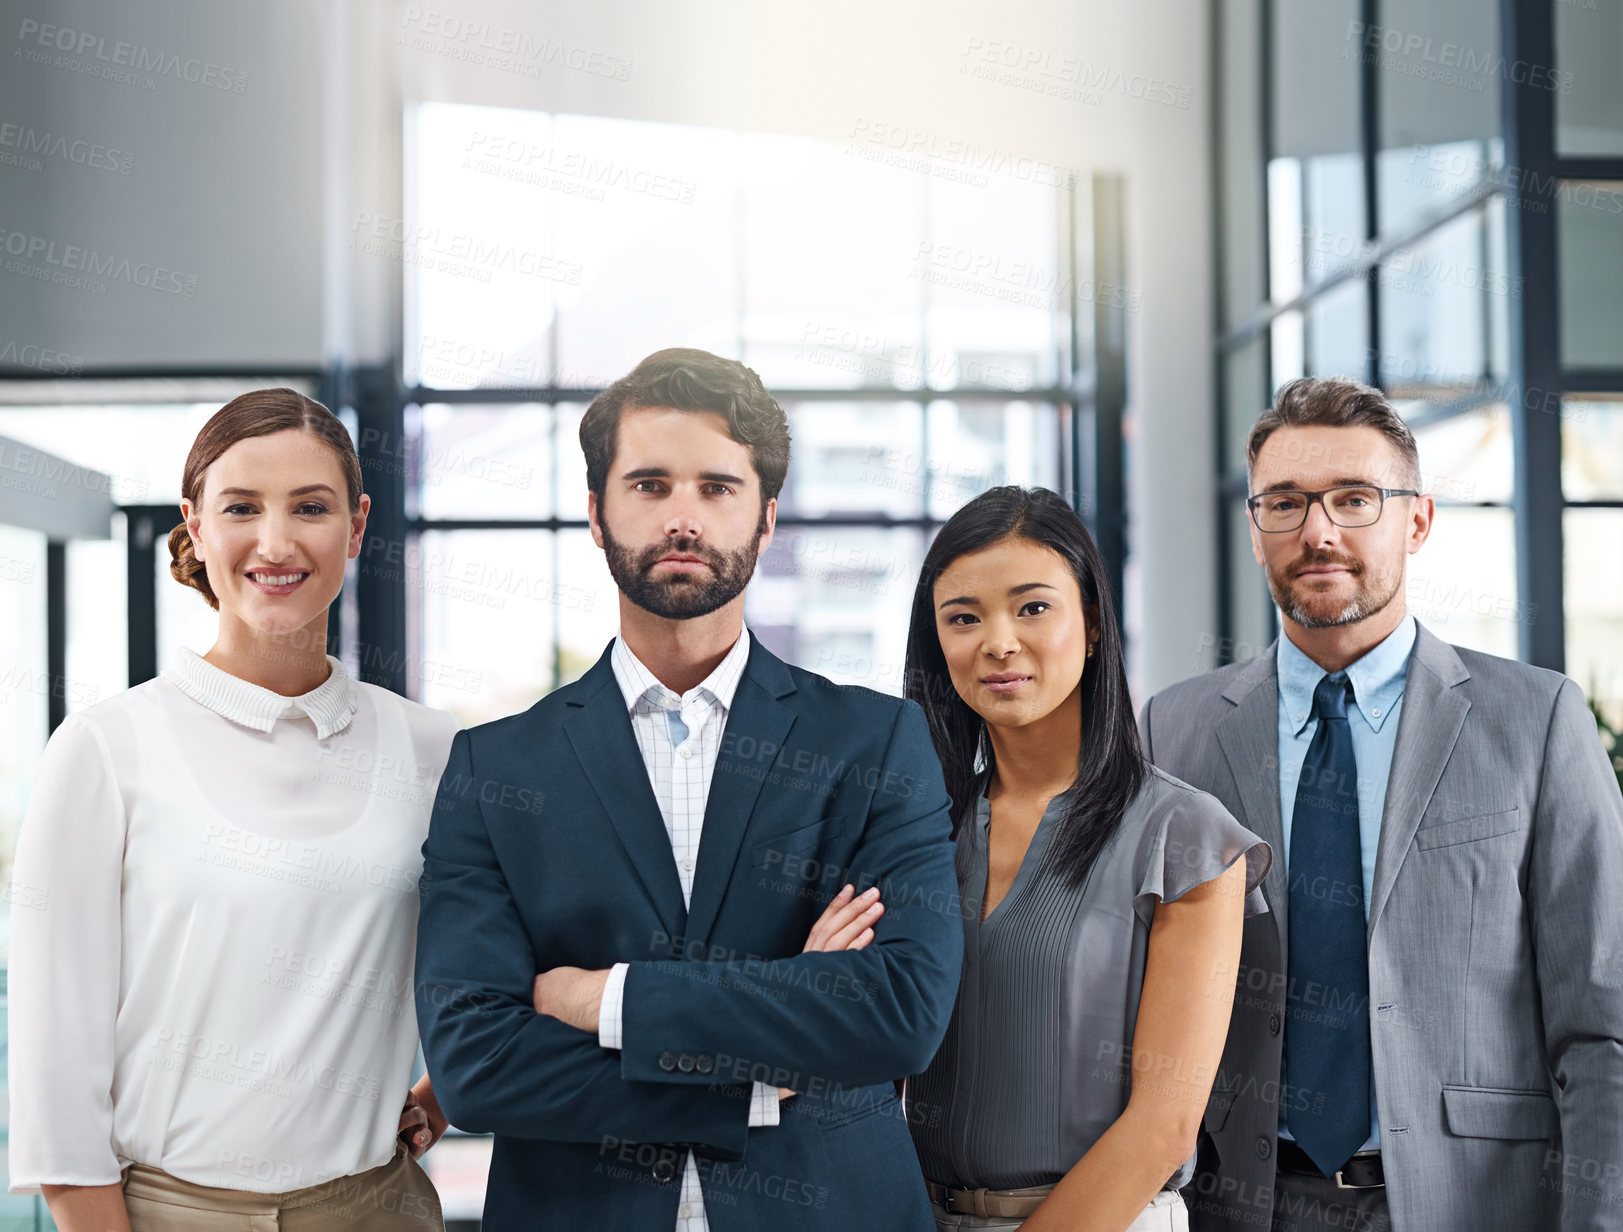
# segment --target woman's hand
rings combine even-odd
[[[400,1117],[398,1137],[407,1148],[413,1159],[419,1158],[443,1136],[449,1124],[437,1102],[429,1076],[425,1073],[416,1085],[409,1090]]]
[[[839,891],[811,930],[802,952],[826,952],[863,949],[873,940],[875,925],[884,911],[877,885],[856,896],[853,885],[847,884]]]

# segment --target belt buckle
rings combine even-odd
[[[949,1187],[944,1186],[942,1203],[944,1211],[949,1214],[968,1213],[955,1210],[954,1201],[953,1190]]]
[[[1344,1170],[1337,1170],[1334,1174],[1334,1180],[1338,1189],[1349,1190],[1358,1190],[1383,1187],[1375,1184],[1358,1184],[1343,1180]]]

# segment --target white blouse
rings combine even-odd
[[[456,723],[452,717],[351,679],[336,658],[327,682],[292,699],[239,679],[187,651],[179,668],[66,719],[48,743],[19,840],[14,872],[10,970],[10,1164],[12,1193],[36,1193],[40,1184],[117,1184],[122,1167],[137,1161],[200,1185],[270,1192],[300,1188],[381,1165],[391,1158],[417,1044],[413,975],[421,847]]]

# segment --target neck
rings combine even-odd
[[[988,733],[995,757],[995,770],[990,787],[991,796],[1011,795],[1017,798],[1050,798],[1070,788],[1076,779],[1082,721],[1079,683],[1067,700],[1041,719],[1016,727],[988,723]]]
[[[680,695],[705,681],[731,649],[743,632],[743,594],[706,616],[680,620],[659,617],[635,605],[622,593],[619,597],[620,635],[627,647],[662,685]]]
[[[1363,620],[1340,626],[1315,628],[1306,627],[1282,615],[1283,630],[1290,641],[1328,674],[1341,671],[1364,656],[1394,631],[1406,616],[1406,607],[1401,591],[1384,609]]]
[[[331,670],[326,658],[327,614],[324,610],[320,616],[302,628],[288,634],[272,635],[255,630],[226,613],[222,613],[218,637],[212,648],[203,656],[209,663],[234,676],[284,696],[299,696],[316,688],[326,681]]]

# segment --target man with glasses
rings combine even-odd
[[[1407,558],[1426,544],[1437,509],[1421,485],[1415,438],[1379,392],[1341,377],[1288,382],[1251,431],[1247,446],[1253,550],[1279,610],[1284,634],[1262,656],[1183,682],[1153,697],[1140,715],[1146,751],[1161,768],[1217,796],[1243,824],[1270,841],[1277,856],[1263,887],[1271,913],[1247,920],[1230,1034],[1204,1122],[1197,1176],[1187,1193],[1195,1229],[1394,1229],[1417,1232],[1623,1228],[1623,800],[1578,686],[1559,674],[1446,644],[1405,611]]]

